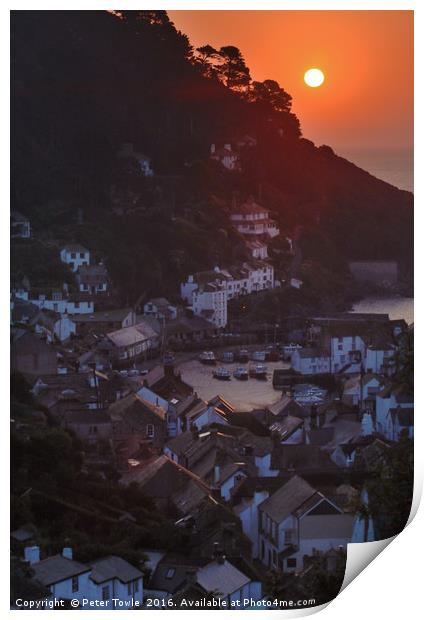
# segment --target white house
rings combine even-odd
[[[234,513],[238,516],[241,522],[243,533],[249,538],[252,543],[252,558],[254,559],[259,557],[259,514],[258,507],[262,502],[269,497],[269,492],[265,490],[259,490],[255,489],[252,497],[247,498],[243,498],[241,502],[235,505],[233,508]]]
[[[225,327],[227,323],[227,292],[225,288],[215,283],[210,283],[194,291],[192,297],[192,309],[194,314],[208,320],[219,328]]]
[[[407,428],[407,434],[410,435],[409,424],[404,427],[400,427],[399,409],[413,412],[414,406],[414,401],[412,396],[407,393],[400,387],[389,386],[376,395],[376,431],[382,434],[388,439],[398,440],[401,428]],[[406,418],[406,422],[413,421],[410,416]],[[396,411],[395,419],[392,419],[392,414]]]
[[[35,332],[39,334],[44,335],[49,343],[53,342],[56,339],[63,343],[67,341],[71,336],[76,334],[76,323],[66,314],[62,315],[53,311],[41,310],[37,317],[30,323],[34,325]]]
[[[325,373],[330,372],[330,357],[328,353],[319,349],[309,348],[305,348],[299,349],[295,349],[291,356],[291,361],[292,369],[302,374],[309,375]]]
[[[305,480],[296,475],[259,505],[259,558],[266,567],[287,572],[297,572],[304,568],[304,556],[313,556],[317,551],[324,552],[340,546],[346,547],[352,536],[354,515],[345,513],[329,499],[309,485]]]
[[[383,373],[390,376],[395,371],[394,357],[396,350],[395,344],[390,343],[378,345],[370,345],[367,347],[365,359],[365,367],[368,372],[379,373]]]
[[[71,548],[64,548],[62,554],[51,556],[41,560],[39,547],[26,547],[25,552],[25,559],[29,562],[34,573],[34,578],[49,590],[51,594],[49,599],[79,600],[79,609],[99,609],[99,603],[101,608],[108,609],[128,609],[141,607],[143,602],[143,575],[140,570],[136,568],[118,556],[110,556],[88,563],[81,563],[73,560]]]
[[[399,441],[402,437],[406,437],[412,439],[414,435],[414,408],[403,408],[398,405],[398,408],[390,409],[387,419],[387,424],[386,426],[388,439],[395,441]]]
[[[215,144],[211,144],[210,151],[210,158],[221,163],[223,167],[230,171],[235,171],[240,170],[240,163],[238,154],[232,150],[232,144],[226,143],[223,148],[219,149],[216,148]]]
[[[251,606],[251,601],[260,601],[262,598],[262,585],[260,581],[254,581],[248,576],[237,568],[223,556],[201,567],[197,570],[196,581],[206,592],[214,592],[214,598],[226,601],[225,609],[243,609]]]
[[[76,274],[76,279],[80,292],[90,293],[94,295],[106,293],[108,289],[108,276],[106,268],[103,264],[98,264],[96,265],[84,265],[79,267]]]
[[[360,405],[361,399],[363,403],[371,399],[375,399],[376,394],[381,390],[384,380],[382,377],[373,373],[367,373],[361,378],[360,374],[352,376],[344,383],[343,390],[342,401],[348,405]]]
[[[31,289],[29,292],[23,289],[15,290],[14,293],[15,297],[29,302],[44,310],[48,310],[62,314],[90,314],[94,312],[94,302],[91,297],[81,293],[73,294],[69,294],[65,284],[62,288],[44,289]]]
[[[90,264],[90,252],[85,248],[79,244],[70,244],[63,247],[60,252],[60,257],[61,261],[69,265],[70,269],[75,273],[79,267]]]
[[[170,303],[166,298],[155,298],[148,301],[144,306],[144,314],[159,319],[163,319],[172,320],[177,318],[177,308]]]
[[[239,207],[235,207],[230,217],[233,227],[239,232],[244,235],[254,236],[261,235],[266,235],[270,237],[278,236],[280,232],[275,221],[270,218],[268,209],[264,208],[256,203],[253,198],[249,198],[246,202]]]
[[[337,372],[345,370],[349,372],[357,372],[360,370],[361,360],[366,359],[366,352],[367,348],[365,343],[361,336],[354,336],[341,334],[340,336],[336,335],[331,336],[330,346],[331,354],[331,367],[330,372]]]
[[[262,241],[255,239],[252,240],[248,239],[245,244],[247,248],[251,254],[252,258],[262,260],[266,260],[268,257],[268,247],[266,243]]]

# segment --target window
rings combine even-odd
[[[131,582],[129,582],[127,588],[128,586],[128,595],[131,595],[132,591],[131,593]]]
[[[146,431],[147,437],[152,438],[154,437],[155,433],[155,429],[153,424],[147,424]]]
[[[72,579],[72,592],[77,592],[79,589],[79,581],[78,576],[73,576]]]
[[[293,543],[294,537],[294,531],[291,529],[287,530],[285,530],[284,535],[284,540],[285,544],[289,544]]]
[[[56,313],[58,310],[58,305],[59,304],[55,303],[53,305],[53,309]]]
[[[74,259],[76,258],[76,253],[74,252],[71,253],[71,258]]]
[[[175,573],[175,568],[169,568],[166,573],[165,576],[166,579],[172,579],[174,577]]]
[[[277,554],[276,550],[273,550],[273,561],[274,565],[277,565]]]
[[[346,360],[346,356],[345,355],[341,355],[340,358],[341,363],[343,363],[344,364]]]
[[[287,561],[287,568],[296,568],[297,562],[296,558],[288,558]]]
[[[85,258],[85,253],[80,253],[80,257],[81,259]]]
[[[102,589],[102,600],[108,600],[110,597],[110,587],[108,586],[104,586]]]
[[[343,344],[338,344],[338,350],[341,351],[343,350]]]

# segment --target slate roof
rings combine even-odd
[[[223,596],[227,596],[240,589],[245,585],[250,582],[250,578],[240,571],[228,561],[220,562],[216,560],[197,570],[197,583],[208,592],[214,591]]]
[[[123,583],[127,583],[141,578],[143,574],[140,570],[128,563],[127,561],[120,557],[111,555],[90,563],[92,571],[90,577],[94,582],[99,584],[112,579],[118,579]]]
[[[317,491],[303,479],[299,476],[295,475],[285,484],[272,495],[259,505],[260,510],[268,515],[275,522],[280,523],[286,518],[292,514],[297,510],[308,500],[317,495]]]
[[[143,342],[143,341],[156,338],[157,336],[156,332],[148,324],[143,322],[133,326],[125,327],[115,331],[107,333],[107,338],[117,347],[125,347],[132,346],[139,342]]]
[[[64,557],[58,554],[47,558],[31,566],[35,574],[35,579],[45,586],[51,585],[90,571],[90,567],[86,565]]]

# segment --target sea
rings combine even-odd
[[[341,156],[367,171],[374,176],[391,184],[401,189],[413,192],[414,188],[413,149],[376,149],[342,148],[335,151]]]
[[[401,297],[368,297],[355,304],[352,309],[352,312],[365,313],[388,314],[391,320],[400,319],[404,319],[408,324],[412,324],[414,321],[414,302],[413,298]]]

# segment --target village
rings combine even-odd
[[[77,438],[82,447],[84,467],[105,479],[112,471],[122,489],[134,488],[192,542],[190,553],[180,554],[146,546],[137,550],[144,561],[137,566],[116,555],[79,562],[73,558],[72,541],[64,540],[61,554],[41,556],[42,538],[33,523],[24,523],[11,533],[12,545],[50,599],[100,599],[111,608],[120,608],[119,601],[146,608],[159,599],[163,606],[184,606],[184,600],[250,608],[272,598],[268,575],[292,586],[319,567],[332,574],[344,559],[348,543],[377,540],[381,535],[380,521],[369,507],[368,480],[378,473],[394,446],[413,437],[414,402],[410,386],[402,377],[414,328],[403,319],[391,320],[388,314],[338,313],[292,318],[262,329],[236,330],[228,310],[232,300],[251,297],[276,288],[302,288],[302,281],[296,272],[296,238],[286,238],[294,261],[288,280],[277,279],[267,244],[281,233],[270,211],[249,195],[244,202],[233,205],[229,223],[243,238],[251,259],[232,265],[211,265],[208,271],[189,273],[179,285],[180,297],[143,299],[137,307],[120,307],[103,260],[76,240],[57,248],[58,255],[76,284],[58,283],[43,289],[32,287],[28,277],[11,284],[11,373],[22,378],[32,403],[32,415],[13,416],[12,428],[21,439],[44,434],[52,425]],[[231,172],[239,166],[237,153],[228,143],[221,149],[211,146],[211,158]],[[351,268],[359,277],[375,272],[387,279],[395,277],[396,265],[356,263]],[[19,213],[12,213],[12,237],[23,243],[32,236],[30,221]],[[153,176],[149,160],[126,145],[120,156],[136,158],[143,176]],[[125,518],[135,522],[136,517],[125,512]]]

